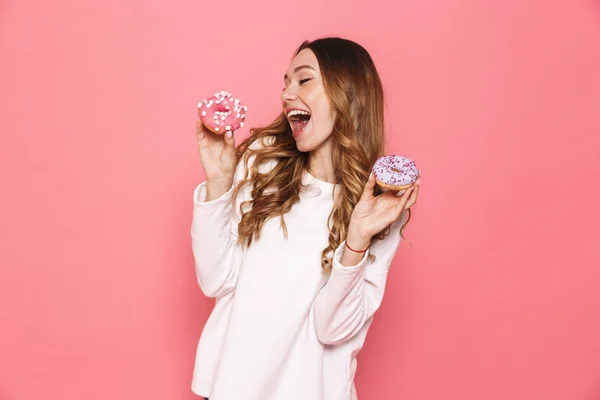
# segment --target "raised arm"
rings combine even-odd
[[[416,203],[420,181],[416,182],[399,197],[396,192],[388,191],[378,196],[374,196],[375,180],[372,173],[353,212],[348,229],[348,236],[353,246],[361,246],[353,249],[345,242],[338,247],[334,254],[331,274],[328,281],[319,294],[314,305],[315,326],[319,339],[326,344],[337,344],[347,340],[357,333],[374,314],[379,307],[383,297],[388,271],[401,239],[399,232],[408,217],[408,209]],[[391,224],[390,233],[382,240],[376,241],[369,246],[373,236]],[[375,262],[368,259],[370,252],[376,256]],[[361,250],[368,248],[361,259]]]
[[[345,251],[349,251],[343,242],[335,251],[332,264],[332,269],[329,279],[318,295],[313,306],[314,310],[314,323],[318,338],[322,343],[333,345],[347,341],[360,331],[367,321],[372,318],[382,301],[386,284],[389,267],[395,255],[401,240],[399,233],[401,223],[400,219],[392,225],[390,234],[380,241],[375,241],[356,265],[345,266],[340,263]],[[375,256],[375,260],[370,262],[369,257],[371,253]]]
[[[236,199],[232,198],[233,188],[245,176],[245,167],[243,159],[236,162],[234,140],[232,136],[214,134],[203,127],[198,119],[197,126],[198,145],[201,160],[207,179],[195,189],[193,197],[193,216],[191,230],[192,246],[198,283],[204,294],[209,297],[221,296],[234,289],[240,264],[244,253],[243,246],[238,243],[237,226],[241,218],[237,207],[247,191],[242,190]]]

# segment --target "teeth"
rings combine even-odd
[[[302,110],[291,110],[287,115],[288,118],[295,115],[309,115],[310,117],[310,113]]]

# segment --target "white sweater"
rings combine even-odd
[[[301,195],[301,199],[285,216],[289,239],[284,238],[278,216],[264,223],[260,238],[247,247],[237,243],[237,227],[240,220],[239,204],[250,197],[250,186],[244,187],[233,202],[231,189],[220,198],[207,202],[205,181],[195,189],[193,219],[191,231],[193,251],[198,281],[203,294],[216,299],[215,306],[206,323],[198,344],[191,391],[212,400],[357,400],[354,379],[357,366],[356,357],[363,344],[374,314],[382,300],[388,270],[400,242],[399,230],[402,217],[393,224],[391,233],[383,241],[374,241],[369,251],[376,256],[374,263],[368,259],[368,251],[356,266],[341,266],[340,260],[344,250],[344,242],[334,252],[332,273],[324,273],[321,267],[321,253],[328,243],[327,220],[334,203],[333,194],[336,186],[306,174],[303,181],[309,189]],[[234,186],[244,176],[245,166],[240,161],[235,175]],[[261,171],[273,167],[261,166]]]

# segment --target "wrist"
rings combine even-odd
[[[352,232],[349,232],[349,234],[346,238],[345,243],[345,250],[341,258],[340,262],[342,266],[352,266],[357,265],[364,256],[370,245],[370,238],[363,237]]]
[[[206,185],[206,201],[210,201],[219,198],[230,190],[233,184],[233,178],[231,179],[207,180]]]
[[[355,232],[350,231],[346,239],[346,243],[349,248],[354,251],[361,252],[369,247],[371,242],[371,238],[363,235],[361,235]]]

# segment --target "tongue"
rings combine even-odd
[[[298,121],[293,121],[292,120],[291,125],[293,132],[297,132],[302,130],[307,125],[308,121],[308,120],[302,120]]]

